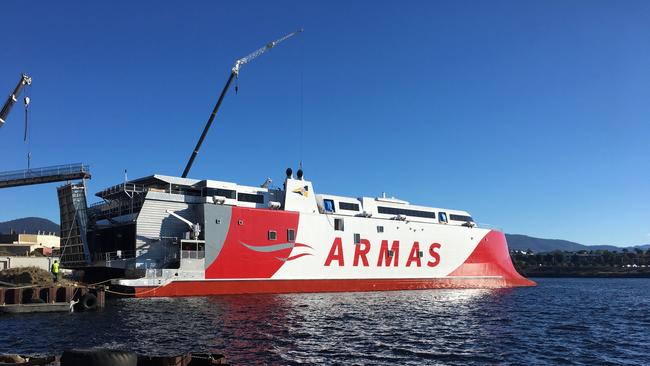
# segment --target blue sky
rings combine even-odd
[[[189,176],[260,185],[268,175],[280,183],[286,166],[296,167],[302,157],[306,178],[313,180],[316,191],[345,195],[376,196],[383,192],[418,204],[469,210],[479,222],[496,225],[508,232],[594,244],[632,245],[650,243],[650,1],[542,1],[270,2],[266,1],[106,2],[9,1],[3,2],[3,28],[0,64],[0,94],[8,94],[24,71],[33,76],[31,149],[34,167],[82,161],[91,165],[90,193],[120,182],[125,168],[132,178],[156,173],[179,176],[235,60],[288,31],[304,26],[305,32],[244,67],[239,80],[239,93],[230,92]],[[55,184],[0,190],[0,221],[26,216],[42,216],[59,222]],[[19,104],[0,133],[1,170],[25,169],[28,146],[22,141],[23,111]],[[301,147],[301,78],[302,82],[303,136]]]

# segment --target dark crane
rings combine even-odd
[[[7,119],[8,116],[11,109],[17,100],[18,97],[23,89],[27,85],[31,85],[32,81],[31,77],[25,74],[22,74],[20,79],[12,94],[8,98],[3,107],[0,113],[0,127],[2,127]],[[29,103],[29,99],[27,96],[25,100],[26,107]]]
[[[277,40],[270,43],[248,55],[236,61],[234,66],[215,106],[194,149],[186,166],[182,174],[182,178],[186,178],[200,149],[204,139],[206,136],[225,96],[232,82],[238,75],[240,67],[251,61],[269,50],[278,44],[295,35],[302,32],[303,28],[290,33]]]

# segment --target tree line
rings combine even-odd
[[[558,251],[543,253],[534,253],[530,250],[524,251],[511,251],[511,257],[513,262],[517,268],[544,267],[626,267],[628,266],[633,267],[650,266],[650,248],[646,251],[639,248],[635,248],[631,250],[625,248],[620,251],[599,250],[574,252]]]

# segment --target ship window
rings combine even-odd
[[[335,212],[334,204],[333,200],[329,199],[325,199],[323,202],[324,204],[324,211],[327,213]]]
[[[268,240],[275,240],[277,239],[277,235],[276,231],[270,230],[268,232]]]
[[[213,196],[220,196],[225,197],[231,199],[235,199],[236,197],[236,191],[227,189],[211,188],[206,188],[206,196],[210,197]]]
[[[436,219],[436,212],[424,211],[391,207],[378,206],[378,211],[380,214],[399,215],[404,215],[414,217],[418,217]]]
[[[339,218],[337,218],[334,220],[334,224],[335,230],[340,231],[344,231],[344,223],[343,219]]]
[[[394,255],[394,251],[393,250],[389,250],[388,252],[388,256],[391,257],[395,256]]]
[[[239,193],[238,194],[238,201],[246,202],[257,203],[261,204],[264,203],[264,196],[259,194]]]
[[[448,222],[447,215],[445,212],[439,212],[438,217],[438,221],[441,223],[446,223]]]
[[[339,202],[339,208],[343,210],[354,211],[359,211],[359,205],[355,203],[341,202]]]
[[[287,241],[290,242],[294,242],[295,240],[295,230],[293,229],[288,229],[287,232]]]
[[[473,221],[472,217],[463,215],[459,215],[451,214],[449,216],[450,220],[456,221],[469,222],[473,222]]]
[[[359,244],[361,239],[360,235],[359,233],[355,233],[354,236],[354,244]]]
[[[383,233],[384,231],[384,227],[382,226],[377,226],[377,232],[379,233]]]

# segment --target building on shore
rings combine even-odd
[[[19,234],[15,233],[7,234],[0,234],[0,251],[8,254],[21,256],[22,255],[26,256],[36,252],[46,256],[50,256],[54,253],[58,252],[60,247],[60,237],[54,233],[48,232],[39,232],[35,234]]]

